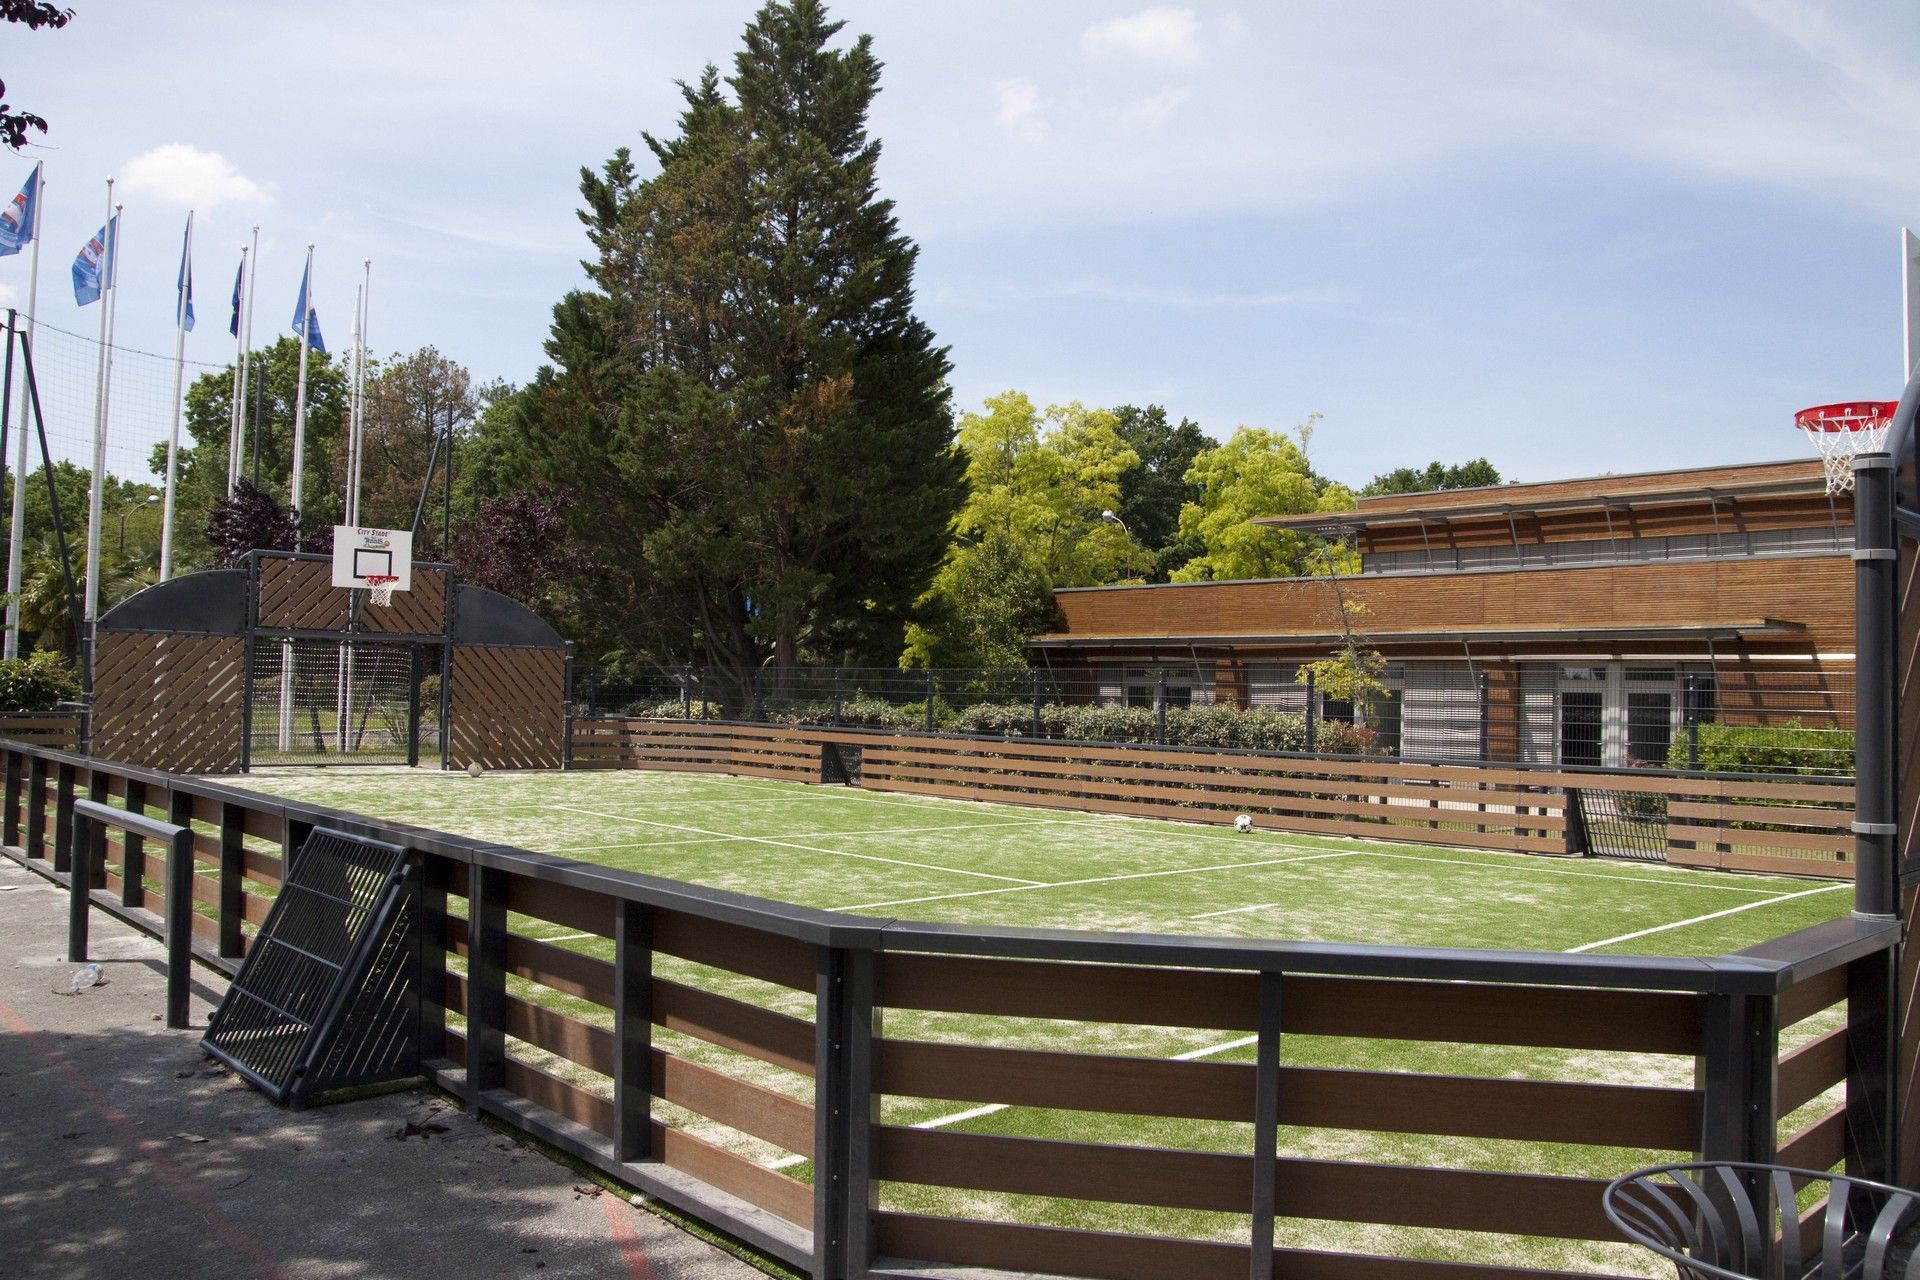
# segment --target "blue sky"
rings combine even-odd
[[[951,349],[958,406],[1012,386],[1042,402],[1161,403],[1221,439],[1241,422],[1285,429],[1318,412],[1312,455],[1321,472],[1357,483],[1387,467],[1486,455],[1509,477],[1536,479],[1798,456],[1791,412],[1812,402],[1896,396],[1900,348],[1897,228],[1920,223],[1920,29],[1909,0],[1658,0],[1103,4],[842,0],[831,12],[874,38],[886,70],[872,125],[885,146],[880,181],[921,250],[919,310]],[[332,343],[345,345],[361,259],[373,259],[372,347],[380,353],[434,344],[482,377],[524,381],[538,365],[552,303],[581,278],[576,171],[675,123],[676,80],[731,59],[753,3],[146,3],[73,1],[75,21],[61,32],[0,31],[8,101],[50,119],[41,318],[91,334],[95,313],[74,308],[66,267],[104,212],[104,176],[116,174],[127,211],[118,333],[124,345],[170,351],[173,277],[184,210],[198,208],[196,361],[226,361],[225,298],[249,226],[263,227],[256,344],[289,320],[306,242],[317,243],[319,313]],[[162,392],[130,393],[115,430],[157,440]],[[0,259],[0,305],[24,302],[27,257]],[[0,187],[17,184],[28,162],[0,158]]]

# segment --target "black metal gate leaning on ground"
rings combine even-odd
[[[332,586],[330,559],[312,554],[255,552],[239,568],[190,574],[142,591],[99,619],[94,647],[93,753],[105,758],[181,773],[231,773],[266,763],[414,763],[436,759],[443,767],[556,768],[564,762],[568,646],[544,620],[500,593],[457,583],[449,565],[415,564],[412,591],[396,594],[392,607],[370,606],[362,593]]]

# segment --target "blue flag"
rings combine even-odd
[[[183,239],[182,256],[176,284],[177,295],[176,306],[176,323],[189,332],[193,331],[195,320],[192,293],[191,258],[191,217]]]
[[[84,306],[99,300],[104,290],[113,288],[117,259],[117,214],[83,246],[72,264],[72,281],[77,305]]]
[[[246,265],[244,254],[237,269],[232,294],[232,312],[229,333],[237,338],[240,334],[243,289]]]
[[[5,208],[0,210],[0,256],[8,256],[19,253],[32,239],[36,231],[36,212],[40,167],[36,164],[21,190]]]
[[[310,296],[310,264],[304,272],[291,327],[293,332],[302,336],[311,348],[325,354],[326,350],[317,315]]]

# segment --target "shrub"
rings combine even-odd
[[[79,699],[82,695],[80,683],[74,671],[62,656],[50,650],[41,650],[24,659],[0,660],[0,713],[32,713],[52,711],[58,702]]]
[[[1849,776],[1854,772],[1854,735],[1847,730],[1807,728],[1794,718],[1779,726],[1751,726],[1704,722],[1698,726],[1698,769],[1719,772]],[[1682,734],[1671,743],[1668,766],[1679,769],[1689,768],[1689,744]]]

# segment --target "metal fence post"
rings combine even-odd
[[[180,829],[170,843],[167,855],[164,908],[164,938],[167,956],[166,1026],[174,1030],[188,1027],[193,911],[193,833],[188,825],[175,821]]]
[[[1041,675],[1037,669],[1032,674],[1032,711],[1031,736],[1036,739],[1043,737],[1043,725],[1042,721],[1043,711]]]
[[[873,1255],[871,1231],[875,1189],[871,1173],[875,1018],[876,958],[872,950],[822,947],[816,951],[815,1076],[816,1081],[813,1280],[849,1280],[866,1274]]]
[[[412,941],[415,949],[418,992],[416,1025],[420,1059],[424,1063],[446,1058],[447,917],[448,883],[452,863],[431,855],[420,855]]]
[[[1306,692],[1305,733],[1304,750],[1311,755],[1315,750],[1317,717],[1318,715],[1315,673],[1310,668],[1307,673]]]
[[[4,771],[4,799],[0,803],[0,843],[11,847],[20,845],[20,826],[19,815],[23,782],[22,757],[18,751],[6,748]]]
[[[69,816],[70,830],[74,827],[69,859],[69,904],[67,960],[72,963],[84,962],[87,958],[89,931],[90,883],[92,869],[90,824],[85,819]]]
[[[1864,453],[1853,459],[1855,533],[1854,537],[1856,668],[1855,739],[1856,743],[1854,847],[1856,915],[1893,916],[1899,909],[1894,844],[1898,831],[1896,807],[1897,713],[1897,538],[1894,522],[1894,463],[1890,453]]]
[[[1479,760],[1483,763],[1490,763],[1490,705],[1488,676],[1484,670],[1476,673],[1476,680],[1478,704]]]
[[[72,804],[74,797],[75,767],[62,761],[56,767],[53,868],[57,873],[71,869],[72,817]]]
[[[1272,1280],[1274,1273],[1274,1237],[1277,1149],[1280,1084],[1280,1036],[1282,1020],[1282,974],[1265,972],[1259,975],[1257,990],[1257,1039],[1254,1111],[1253,1162],[1249,1274],[1250,1280]]]
[[[839,668],[834,668],[832,675],[832,699],[831,724],[836,727],[840,726],[842,719],[842,695]]]
[[[504,1022],[507,992],[506,977],[507,916],[504,873],[477,862],[470,864],[468,880],[466,1038],[467,1100],[469,1113],[478,1117],[482,1094],[504,1086],[506,1060]]]
[[[1686,675],[1683,680],[1683,717],[1687,738],[1688,770],[1697,770],[1699,766],[1699,715],[1698,676]]]
[[[146,862],[144,837],[130,831],[122,831],[122,872],[121,903],[126,908],[139,908],[145,905],[145,886],[144,882]],[[125,807],[130,813],[145,816],[147,787],[144,781],[128,778],[125,787]]]
[[[613,1146],[615,1159],[628,1164],[655,1156],[649,1103],[655,1091],[652,1068],[652,913],[646,905],[628,900],[616,903],[614,942],[615,1045]]]
[[[925,687],[924,728],[929,734],[935,730],[935,712],[934,708],[935,690],[935,679],[933,671],[930,667],[926,672]]]
[[[1156,741],[1163,746],[1167,741],[1167,718],[1168,686],[1167,673],[1165,667],[1158,667],[1156,671],[1155,698],[1156,726]]]
[[[1898,1075],[1898,973],[1898,952],[1890,948],[1855,960],[1848,967],[1845,1097],[1845,1171],[1849,1176],[1884,1182],[1893,1182],[1894,1137],[1891,1122]]]
[[[25,832],[23,852],[29,859],[45,859],[45,796],[46,762],[42,756],[35,755],[29,758],[24,800],[25,816]]]
[[[1774,997],[1714,994],[1706,996],[1702,1046],[1696,1061],[1697,1086],[1703,1092],[1699,1159],[1772,1163],[1776,1154],[1776,1117],[1778,1037],[1778,1008]]]
[[[219,830],[219,954],[229,959],[244,956],[245,938],[243,930],[245,901],[244,881],[245,867],[244,828],[245,810],[224,800],[220,807]]]

